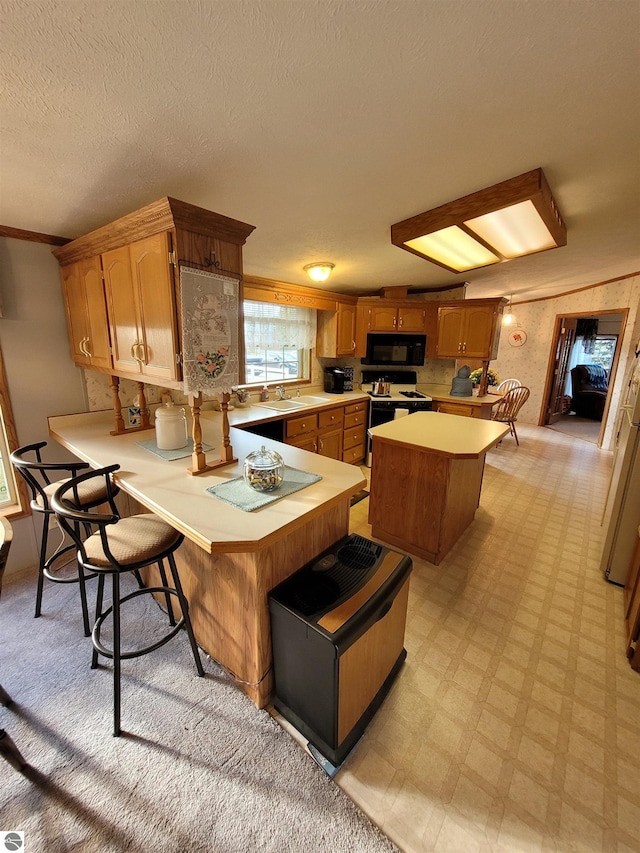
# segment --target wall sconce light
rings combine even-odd
[[[328,262],[315,262],[305,266],[303,268],[311,279],[316,282],[322,282],[327,280],[335,266],[335,264]]]
[[[560,215],[543,172],[539,168],[402,221],[391,226],[391,243],[430,261],[452,272],[464,272],[530,254],[566,245],[567,241],[566,227]]]

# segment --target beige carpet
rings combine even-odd
[[[25,850],[31,853],[117,853],[124,851],[155,853],[270,851],[386,853],[396,849],[265,710],[261,711],[203,654],[206,677],[198,679],[184,632],[154,654],[123,662],[122,738],[112,738],[112,669],[90,670],[91,640],[83,637],[76,586],[46,584],[42,618],[34,620],[35,581],[25,576],[5,577],[0,605],[0,682],[17,703],[11,708],[0,707],[0,720],[33,768],[26,778],[0,759],[0,829],[25,831]],[[155,603],[144,604],[146,597],[130,601],[122,633],[141,641],[165,618]]]
[[[601,428],[601,423],[595,420],[579,417],[575,415],[564,415],[554,424],[547,426],[553,430],[592,443],[597,444]]]

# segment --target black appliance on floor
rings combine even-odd
[[[335,766],[341,764],[362,734],[388,692],[406,656],[403,648],[411,558],[355,534],[344,537],[271,591],[269,598],[271,621],[275,686],[274,707],[304,735],[317,750]]]

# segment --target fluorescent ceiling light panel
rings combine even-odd
[[[525,255],[567,245],[566,227],[560,215],[543,172],[539,167],[529,172],[391,225],[391,242],[395,245],[439,265],[452,272],[464,272]]]
[[[464,224],[487,243],[493,246],[508,260],[524,255],[553,248],[556,244],[549,230],[539,215],[532,201],[528,200],[495,212],[468,220]]]
[[[455,226],[451,226],[442,230],[407,241],[406,245],[428,258],[460,272],[500,262],[501,259],[461,229]]]

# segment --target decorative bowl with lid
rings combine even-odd
[[[282,458],[276,451],[267,450],[263,445],[260,450],[252,452],[245,458],[243,466],[243,476],[246,483],[252,488],[258,491],[271,491],[277,488],[283,481],[285,464]]]

